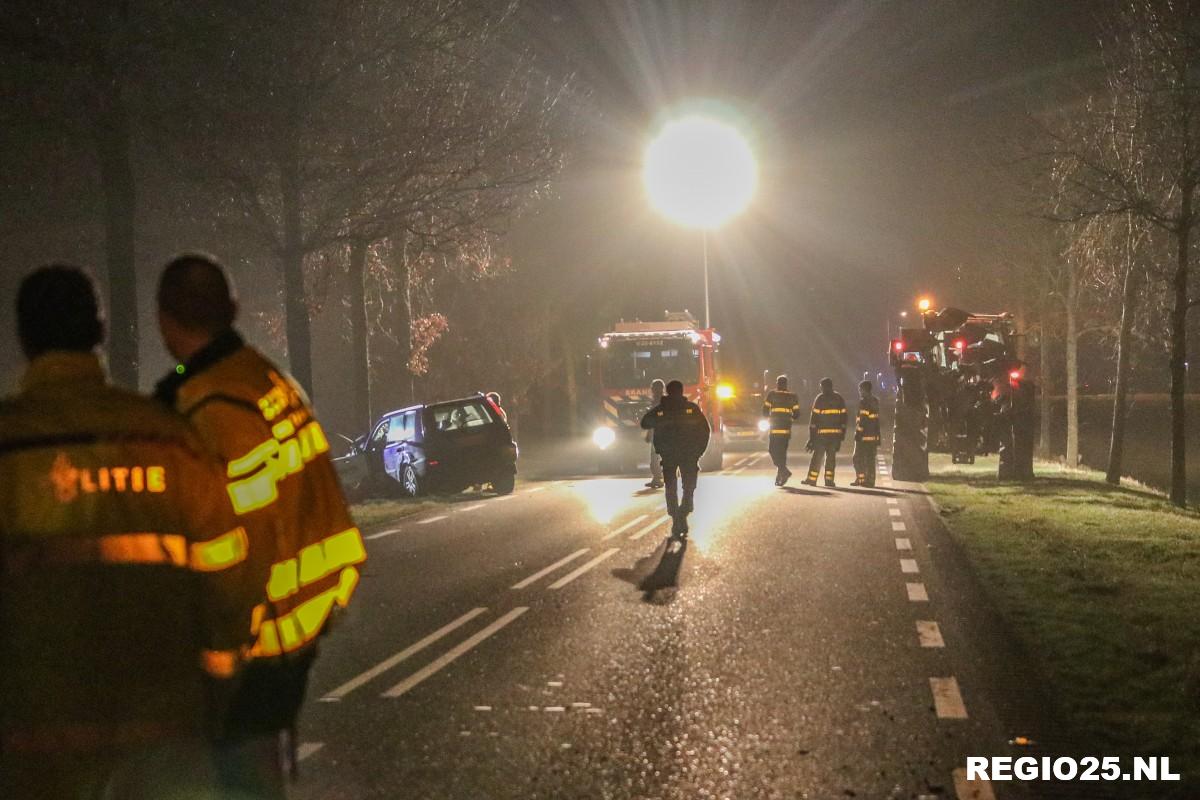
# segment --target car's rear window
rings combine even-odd
[[[446,431],[467,430],[484,426],[490,424],[494,421],[493,417],[485,402],[481,400],[477,401],[472,400],[455,403],[442,404],[428,408],[432,429],[439,431]]]

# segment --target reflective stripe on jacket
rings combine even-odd
[[[827,395],[824,393],[818,394],[813,402],[810,418],[810,438],[835,438],[839,440],[844,438],[847,426],[847,407],[841,395],[836,392],[831,392]]]
[[[789,391],[776,389],[767,393],[764,399],[763,410],[763,416],[769,418],[770,430],[771,435],[785,435],[790,436],[793,421],[799,418],[801,407],[797,395]]]
[[[271,658],[310,646],[325,629],[335,608],[347,606],[360,578],[357,567],[367,558],[361,535],[350,516],[336,473],[328,454],[329,444],[302,389],[287,375],[230,331],[219,337],[185,366],[181,379],[163,381],[159,393],[193,423],[204,443],[227,464],[228,493],[250,536],[249,562],[259,600],[250,624],[255,643],[250,655],[255,658]]]
[[[33,359],[18,395],[0,403],[0,593],[0,776],[6,756],[21,760],[23,770],[40,763],[60,763],[64,753],[130,753],[175,737],[199,737],[214,729],[220,709],[213,707],[212,679],[232,679],[249,641],[245,631],[252,603],[237,591],[243,580],[247,537],[227,502],[221,466],[204,452],[183,419],[153,401],[108,385],[97,358],[89,354],[52,352]]]
[[[861,399],[856,420],[855,441],[870,444],[876,444],[880,442],[879,399],[873,395],[868,395]]]

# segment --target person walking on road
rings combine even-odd
[[[776,389],[768,392],[764,399],[762,416],[769,419],[769,429],[768,450],[773,463],[777,469],[775,486],[783,486],[793,473],[786,467],[793,422],[800,416],[800,405],[797,395],[788,390],[788,379],[786,375],[779,375],[776,382]]]
[[[682,383],[676,379],[666,384],[666,394],[658,404],[644,415],[641,421],[642,428],[653,432],[654,448],[661,459],[665,482],[665,494],[668,513],[673,519],[672,535],[684,535],[688,532],[687,515],[694,510],[694,497],[699,471],[699,460],[707,446],[710,433],[709,423],[698,406],[684,397]],[[683,489],[682,501],[678,495],[680,481]]]
[[[824,482],[827,487],[835,487],[836,456],[845,437],[847,425],[847,407],[841,395],[834,391],[832,379],[827,377],[821,380],[821,391],[813,401],[810,418],[810,433],[806,448],[812,455],[809,472],[804,484],[815,486],[824,462]]]
[[[328,441],[301,386],[243,341],[233,327],[238,307],[224,269],[208,255],[184,255],[166,265],[157,292],[159,327],[168,351],[180,362],[174,371],[157,385],[156,397],[185,415],[195,425],[205,445],[226,465],[229,495],[249,534],[250,587],[258,599],[249,631],[253,644],[243,682],[230,711],[220,763],[231,791],[258,798],[285,798],[288,773],[295,773],[295,728],[319,641],[336,609],[347,605],[359,580],[358,566],[367,558],[361,535],[352,520],[330,458]]]
[[[240,666],[252,600],[239,594],[247,540],[228,499],[222,466],[206,454],[183,419],[149,399],[110,385],[97,353],[104,327],[91,277],[76,267],[53,266],[36,269],[21,282],[17,302],[18,339],[28,362],[18,394],[0,403],[0,588],[0,797],[76,800],[218,797],[219,785],[211,768],[211,735]]]
[[[863,380],[859,385],[860,399],[856,422],[853,459],[856,476],[853,486],[874,487],[876,480],[876,459],[880,438],[879,401],[873,394],[873,384],[868,380]]]
[[[644,485],[648,488],[657,489],[664,487],[663,472],[661,463],[655,452],[653,429],[646,432],[646,440],[649,444],[650,457],[649,462],[651,474],[651,480]],[[654,379],[650,385],[651,399],[651,408],[657,407],[661,403],[665,390],[665,382],[661,379]]]

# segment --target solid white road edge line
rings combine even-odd
[[[394,655],[321,697],[321,702],[334,702],[405,660],[429,646],[486,611],[486,607],[477,607]]]
[[[304,742],[299,745],[297,749],[296,756],[297,761],[303,761],[313,755],[324,747],[324,742]]]
[[[468,652],[482,642],[496,633],[530,609],[523,606],[513,609],[483,629],[454,647],[435,660],[382,694],[383,697],[393,698],[400,697]]]
[[[648,533],[666,522],[670,519],[669,515],[664,515],[657,519],[629,537],[631,541],[637,540],[648,534]]]
[[[965,768],[960,767],[954,770],[952,774],[957,800],[995,800],[995,795],[991,787],[990,781],[984,780],[968,780]]]
[[[603,537],[602,541],[615,537],[645,520],[650,515],[646,514],[642,514],[626,523],[620,527],[610,532]]]
[[[955,677],[934,677],[929,679],[937,717],[944,719],[967,719],[968,715]]]
[[[590,551],[590,548],[582,548],[552,564],[542,569],[509,588],[516,590],[522,589],[560,568]]]
[[[464,512],[476,510],[485,507],[486,503],[475,503],[475,504],[465,507],[456,510],[459,512]]]
[[[619,552],[619,548],[611,548],[550,585],[548,588],[552,590],[561,589],[575,579],[584,574],[606,559]]]
[[[945,644],[939,627],[936,621],[922,620],[917,620],[916,625],[920,646],[924,648],[944,648]]]

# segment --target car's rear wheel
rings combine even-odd
[[[415,468],[412,464],[407,464],[402,468],[401,475],[401,485],[405,494],[410,497],[418,497],[422,491],[421,480]]]
[[[500,495],[507,495],[513,493],[515,486],[515,474],[510,473],[500,475],[493,479],[492,483],[492,487],[495,492]]]

